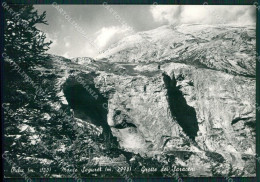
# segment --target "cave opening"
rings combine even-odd
[[[98,88],[96,88],[94,82],[94,77],[97,75],[92,74],[84,75],[69,77],[64,84],[63,87],[64,94],[69,105],[73,109],[75,117],[91,123],[97,126],[100,126],[104,129],[102,134],[104,138],[110,138],[110,136],[113,136],[110,128],[107,122],[107,118],[108,110],[107,111],[108,98],[104,97],[100,92]],[[109,142],[117,143],[114,137]]]
[[[167,74],[163,73],[163,80],[167,90],[167,98],[170,110],[172,117],[175,117],[177,121],[182,128],[185,133],[194,141],[198,131],[199,130],[197,118],[195,109],[187,104],[186,100],[183,95],[182,93],[177,86],[177,82],[175,78],[174,73],[172,80]]]

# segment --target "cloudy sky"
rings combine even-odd
[[[200,24],[231,24],[242,25],[255,24],[256,16],[256,8],[253,6],[227,6],[191,5],[180,6],[174,5],[113,5],[108,8],[108,6],[98,5],[59,5],[59,8],[63,8],[63,13],[60,13],[53,5],[35,5],[39,12],[46,11],[47,15],[48,26],[40,25],[38,28],[44,31],[47,35],[48,39],[52,39],[53,43],[49,52],[50,53],[70,58],[75,57],[95,57],[99,51],[106,49],[110,45],[123,38],[124,37],[140,31],[144,31],[153,29],[163,25],[172,24],[177,26],[181,24],[199,23]]]

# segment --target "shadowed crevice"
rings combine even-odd
[[[134,123],[129,123],[125,121],[123,121],[123,122],[114,126],[114,128],[118,129],[122,129],[130,127],[137,128],[136,125],[132,124]]]
[[[172,80],[167,74],[163,73],[163,79],[167,90],[168,102],[171,113],[172,116],[176,118],[177,121],[182,128],[185,133],[193,140],[195,140],[195,138],[199,129],[198,127],[198,123],[196,115],[196,112],[194,108],[188,105],[182,93],[179,89],[180,88],[176,87],[177,82],[174,76],[174,74]]]
[[[235,124],[240,121],[243,120],[248,120],[252,118],[252,117],[243,118],[239,117],[234,119],[233,119],[231,123],[231,125]]]
[[[75,77],[68,78],[63,87],[64,94],[69,105],[73,109],[75,117],[91,123],[97,126],[101,126],[103,129],[103,134],[104,138],[108,138],[109,136],[113,136],[110,128],[107,122],[107,118],[108,110],[107,111],[108,98],[104,97],[100,92],[98,88],[96,88],[94,82],[94,78],[96,75],[89,74]]]

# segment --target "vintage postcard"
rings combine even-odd
[[[256,101],[256,65],[260,58],[256,51],[256,28],[258,4],[244,5],[210,5],[206,2],[199,5],[165,5],[157,3],[142,5],[118,5],[105,2],[98,4],[68,5],[55,2],[48,4],[14,4],[3,1],[2,6],[4,13],[4,45],[2,55],[4,69],[3,76],[3,96],[2,105],[4,123],[3,156],[5,178],[21,178],[31,181],[35,178],[73,178],[78,181],[82,181],[86,178],[119,178],[126,181],[133,181],[137,178],[171,178],[177,181],[183,181],[187,177],[221,177],[229,181],[234,177],[256,177],[256,166],[260,159],[256,152],[256,114],[260,107]]]

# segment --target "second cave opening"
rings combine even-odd
[[[163,73],[163,79],[167,90],[168,102],[171,113],[171,115],[175,117],[177,121],[182,128],[185,133],[193,140],[195,140],[195,138],[199,129],[198,127],[198,123],[195,109],[187,104],[186,100],[183,95],[182,93],[177,86],[176,87],[177,82],[174,76],[174,74],[172,80],[167,74]]]

